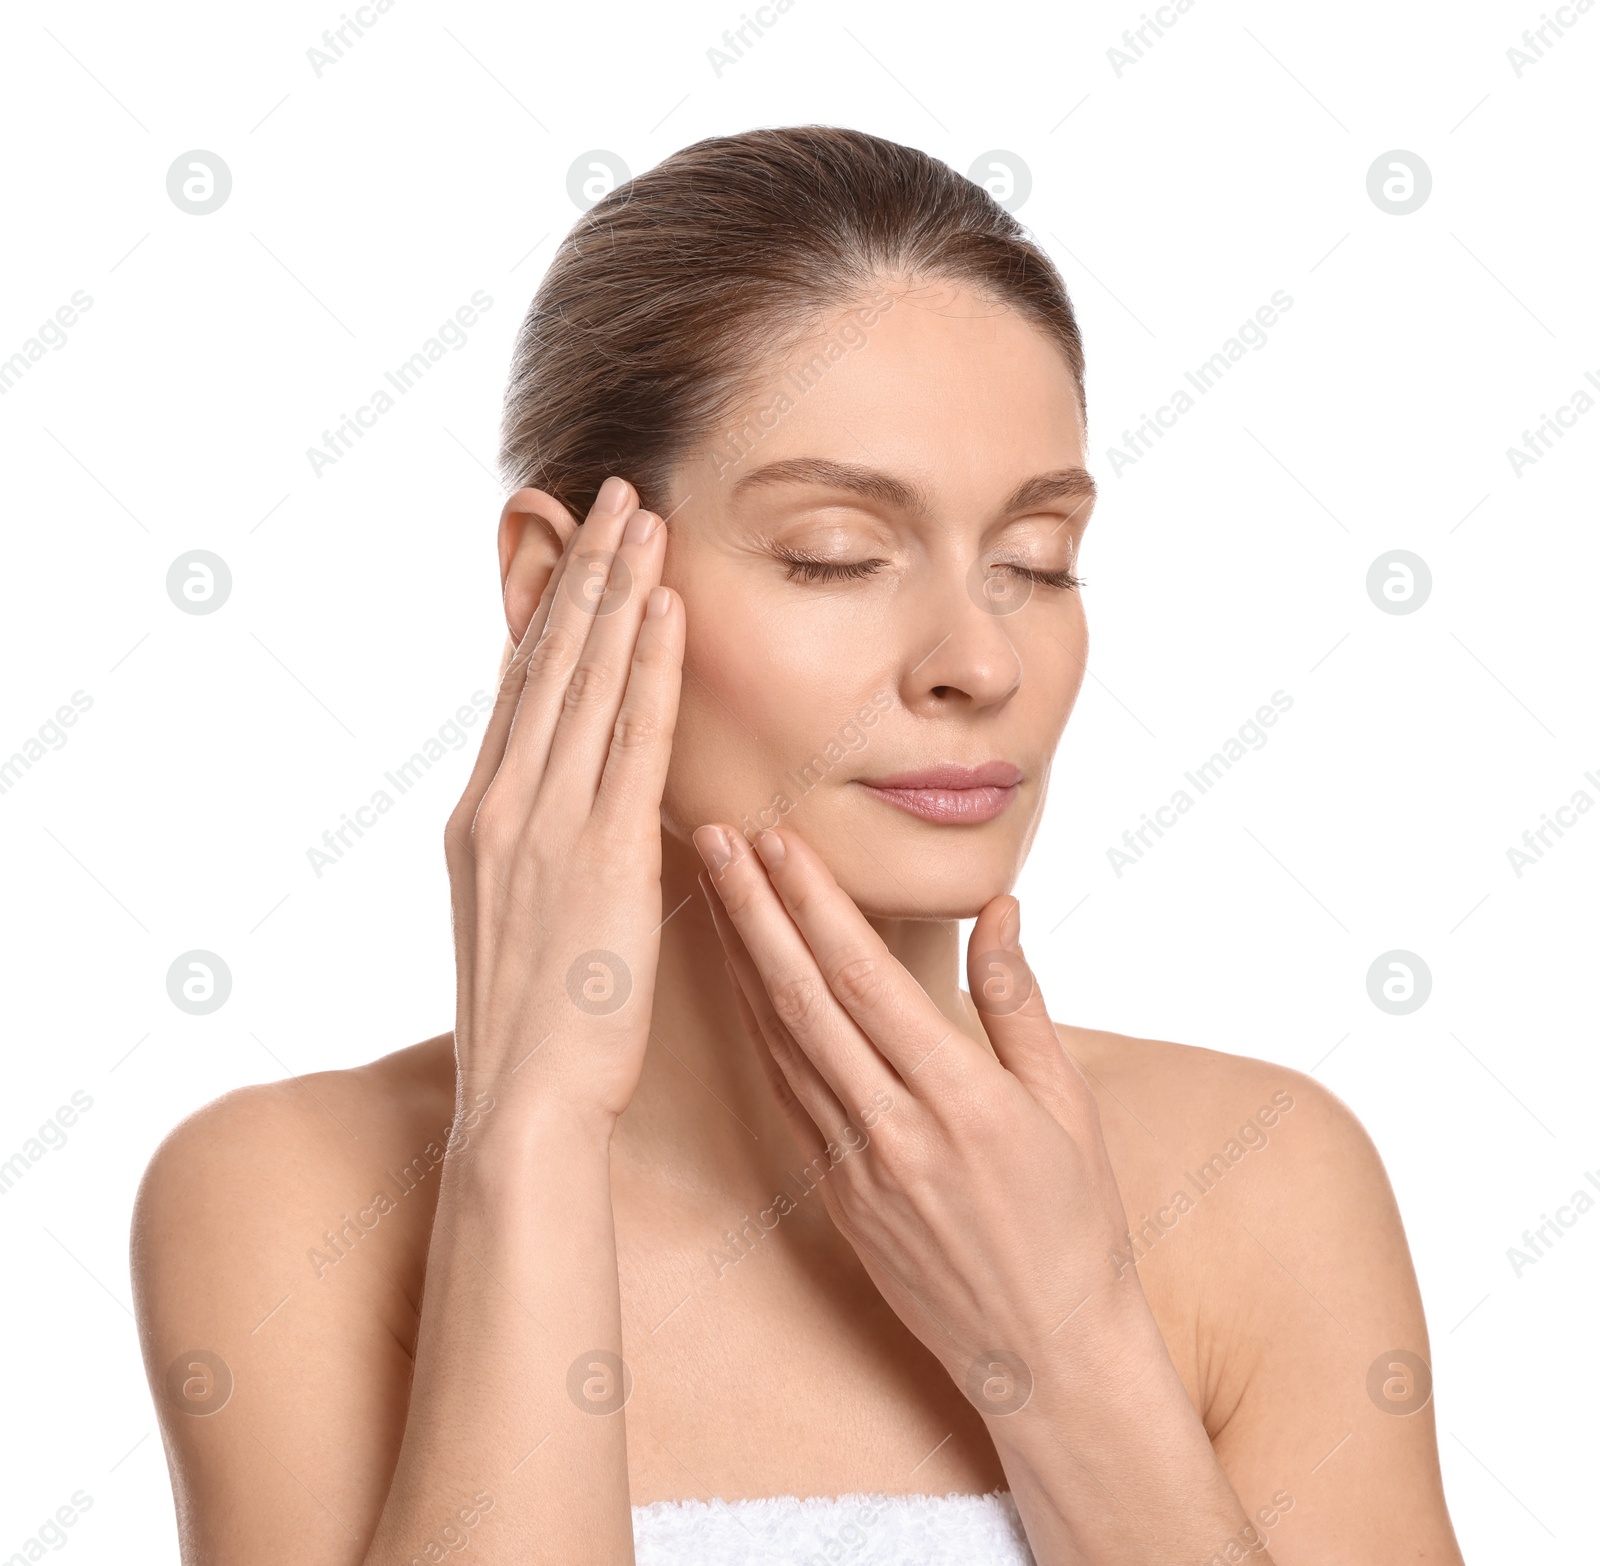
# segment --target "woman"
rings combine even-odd
[[[142,1184],[132,1239],[143,1345],[161,1411],[186,1561],[416,1562],[464,1551],[511,1563],[707,1561],[1376,1562],[1459,1561],[1440,1488],[1422,1311],[1399,1218],[1376,1152],[1346,1109],[1311,1080],[1272,1064],[1053,1023],[1022,954],[1013,884],[1031,843],[1087,649],[1076,561],[1091,505],[1079,330],[1055,269],[985,192],[921,153],[854,132],[811,127],[703,141],[608,196],[567,237],[524,323],[506,400],[499,552],[510,647],[480,758],[446,833],[459,981],[455,1031],[358,1068],[229,1094],[174,1131]],[[976,915],[962,989],[956,921]]]

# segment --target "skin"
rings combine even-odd
[[[233,1092],[178,1126],[154,1157],[136,1203],[132,1259],[142,1341],[170,1460],[185,1561],[405,1562],[471,1546],[486,1560],[629,1562],[629,1504],[692,1497],[1013,1491],[1038,1562],[1459,1562],[1439,1480],[1432,1401],[1407,1414],[1369,1394],[1369,1366],[1430,1350],[1400,1217],[1375,1149],[1346,1108],[1308,1077],[1259,1061],[1053,1023],[1018,945],[1014,883],[1041,817],[1052,758],[1082,680],[1088,635],[1078,591],[1017,575],[1073,568],[1091,508],[1076,387],[1056,348],[1027,320],[957,284],[891,279],[864,346],[846,355],[732,468],[712,441],[677,467],[651,537],[624,539],[638,497],[578,521],[541,491],[513,494],[499,522],[511,657],[475,773],[447,831],[459,978],[456,1030],[363,1067]],[[859,781],[929,764],[996,760],[1023,772],[1010,806],[987,823],[935,824],[894,809]],[[165,1389],[197,1344],[223,1358],[234,1386],[217,1412]],[[803,796],[787,779],[833,739],[837,758]],[[608,1353],[627,1363],[626,1410],[606,1408]],[[809,581],[794,554],[873,569]],[[964,990],[955,921],[976,915]],[[778,362],[752,385],[752,406],[770,403]],[[1404,1367],[1377,1376],[1402,1398]]]

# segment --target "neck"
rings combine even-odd
[[[759,1049],[744,1033],[724,965],[724,951],[697,879],[704,865],[692,847],[663,832],[663,923],[649,1044],[636,1093],[616,1129],[614,1148],[633,1166],[687,1192],[719,1193],[733,1186],[771,1187],[800,1155],[769,1086]],[[951,1023],[981,1039],[981,1024],[961,988],[958,921],[869,917],[869,923]]]

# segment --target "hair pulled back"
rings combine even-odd
[[[580,219],[559,247],[535,295],[515,343],[501,427],[500,473],[509,490],[530,486],[550,492],[581,520],[607,474],[630,478],[647,506],[659,509],[671,468],[732,413],[762,365],[794,345],[832,311],[880,293],[887,279],[956,281],[1023,313],[1059,345],[1083,402],[1083,351],[1075,315],[1058,270],[1022,227],[985,189],[920,150],[847,128],[807,126],[753,131],[698,141],[612,191]]]

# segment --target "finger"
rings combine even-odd
[[[797,1096],[773,1055],[758,1020],[747,999],[731,960],[725,960],[725,968],[742,1026],[756,1053],[775,1099],[804,1158],[809,1162],[826,1151],[826,1140],[816,1122]],[[715,894],[707,888],[707,895],[714,900]]]
[[[649,589],[644,617],[635,642],[626,687],[613,726],[592,811],[599,825],[624,842],[639,833],[653,834],[659,847],[660,806],[669,766],[681,692],[686,625],[683,601],[670,589],[658,583]]]
[[[607,744],[612,739],[653,587],[659,580],[665,549],[666,530],[658,516],[651,511],[635,510],[627,522],[603,592],[593,603],[593,622],[581,656],[571,675],[552,739],[544,774],[545,785],[562,798],[592,803],[607,762]]]
[[[901,1086],[887,1062],[834,996],[809,946],[783,905],[760,859],[737,834],[715,823],[699,829],[694,835],[725,909],[758,971],[763,991],[780,1020],[837,1095],[850,1105],[867,1103],[875,1093]]]
[[[543,628],[528,657],[526,680],[507,740],[501,769],[543,782],[553,735],[567,699],[569,685],[597,620],[596,607],[603,607],[605,586],[628,519],[638,504],[633,487],[619,478],[607,478],[583,526],[577,529],[563,557],[561,581],[551,591]]]
[[[727,913],[708,872],[699,877],[742,998],[753,1013],[765,1052],[777,1069],[790,1094],[823,1136],[837,1135],[850,1116],[836,1092],[777,1015],[753,959]]]
[[[445,847],[451,887],[453,936],[458,965],[464,970],[463,959],[475,938],[477,881],[481,863],[475,834],[479,808],[501,767],[512,727],[527,685],[527,675],[531,654],[542,633],[572,554],[565,548],[548,580],[521,639],[501,673],[497,694],[467,786],[445,826]],[[515,813],[525,815],[532,799],[523,801]],[[502,877],[495,877],[503,892],[512,896]],[[536,908],[525,910],[544,923]]]
[[[992,899],[978,915],[967,947],[970,995],[999,1061],[1063,1124],[1078,1118],[1093,1101],[1092,1092],[1078,1067],[1062,1046],[1043,996],[1020,947],[1020,903],[1009,895]]]
[[[926,1091],[934,1081],[951,1081],[948,1073],[917,1075],[936,1053],[971,1067],[982,1066],[982,1046],[952,1024],[889,949],[812,848],[791,829],[764,831],[755,842],[773,887],[838,1004],[913,1092]]]
[[[473,834],[478,810],[502,762],[507,740],[524,687],[529,653],[543,630],[550,600],[566,564],[565,554],[553,571],[538,606],[512,656],[501,673],[497,694],[468,783],[445,825],[445,849],[451,889],[454,944],[458,962],[464,972],[463,959],[475,936],[477,882],[479,863]]]
[[[478,805],[501,764],[516,711],[524,690],[530,653],[543,631],[553,597],[564,574],[570,551],[564,551],[546,584],[535,612],[501,675],[496,697],[478,754],[456,814],[462,817],[460,837],[470,825]]]

